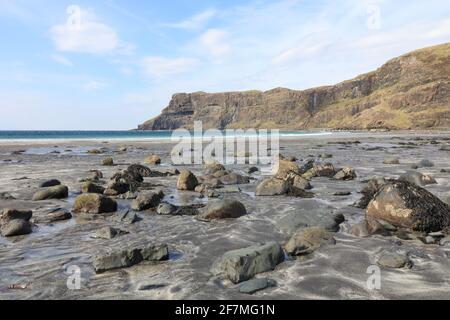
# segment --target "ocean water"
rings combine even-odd
[[[174,131],[0,131],[0,141],[44,140],[143,140],[166,139],[172,138]],[[333,134],[330,132],[314,132],[292,131],[280,131],[280,136],[300,136],[323,135]],[[246,132],[238,135],[242,136],[256,136],[250,132]],[[227,134],[227,136],[223,130],[222,134],[223,136],[232,137],[238,134],[232,135]],[[205,136],[214,136],[219,134],[210,134],[206,133]],[[270,130],[268,132],[270,135]]]

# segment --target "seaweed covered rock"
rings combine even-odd
[[[367,220],[380,220],[385,221],[397,227],[408,228],[416,231],[429,232],[440,231],[450,226],[450,207],[428,191],[412,183],[405,181],[391,181],[383,186],[368,205],[366,215]]]
[[[388,181],[383,178],[377,177],[372,179],[371,179],[361,191],[362,197],[358,202],[354,204],[355,207],[363,209],[366,209],[368,205],[375,195]]]

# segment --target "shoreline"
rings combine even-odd
[[[323,140],[363,138],[381,138],[404,137],[432,136],[445,135],[450,134],[450,130],[440,130],[436,131],[424,130],[400,130],[396,131],[332,131],[317,133],[319,132],[309,132],[294,134],[296,133],[280,135],[280,141],[311,140]],[[140,138],[136,137],[122,138],[81,138],[77,139],[67,138],[31,139],[0,139],[0,147],[13,146],[41,145],[44,146],[54,144],[74,144],[85,143],[104,144],[108,143],[117,144],[137,143],[164,144],[168,143],[173,144],[179,142],[179,138],[173,137],[156,137]],[[243,138],[238,136],[225,137],[225,140],[230,139]],[[206,136],[202,138],[207,140],[215,137]],[[244,136],[249,139],[255,138],[255,136]],[[196,141],[195,136],[192,141]]]

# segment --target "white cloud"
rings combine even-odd
[[[171,24],[167,24],[167,26],[175,28],[186,29],[198,29],[204,26],[211,19],[217,14],[216,10],[212,9],[208,9],[183,21],[177,23]]]
[[[66,66],[71,67],[75,66],[73,64],[70,60],[63,56],[58,54],[52,54],[51,57],[51,59],[60,64]]]
[[[229,35],[227,31],[220,29],[208,29],[205,33],[201,35],[200,40],[201,45],[213,56],[218,57],[228,53],[231,47],[227,40],[228,40]]]
[[[302,41],[295,46],[284,51],[279,54],[273,58],[272,63],[275,64],[282,64],[294,61],[301,59],[309,58],[313,58],[314,56],[318,55],[330,45],[331,45],[331,41],[327,39],[319,39],[322,37],[319,35],[313,34]]]
[[[68,22],[64,24],[53,26],[51,29],[51,35],[55,46],[59,51],[96,54],[114,53],[130,51],[133,48],[128,44],[122,42],[113,28],[99,21],[99,20],[92,11],[81,10],[79,23],[72,25]]]
[[[184,73],[192,70],[199,65],[199,61],[195,59],[191,58],[169,58],[163,57],[154,56],[150,57],[147,57],[142,60],[142,65],[146,74],[153,77],[161,77],[169,75]]]
[[[103,89],[107,87],[107,83],[102,81],[91,80],[84,84],[83,88],[88,91],[95,91]]]

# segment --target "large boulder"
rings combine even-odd
[[[242,216],[247,214],[246,208],[241,202],[233,200],[216,200],[218,201],[213,201],[208,204],[196,218],[202,221],[209,221],[214,220],[234,218],[238,218]]]
[[[32,217],[32,213],[33,214],[31,210],[24,210],[8,209],[4,209],[1,216],[0,223],[6,222],[17,219],[18,220],[25,220],[29,221]]]
[[[334,245],[336,242],[332,235],[326,229],[319,227],[309,227],[301,230],[295,233],[290,239],[285,246],[285,250],[289,255],[296,256],[310,254],[322,246],[328,244]]]
[[[280,245],[275,242],[270,242],[265,244],[258,244],[247,248],[230,251],[225,253],[213,266],[213,273],[218,274],[223,274],[234,283],[239,283],[253,278],[256,274],[273,270],[280,263],[284,261],[284,254]]]
[[[286,179],[293,187],[304,190],[308,190],[312,189],[312,187],[309,180],[306,179],[300,175],[296,174],[289,174]]]
[[[424,186],[433,184],[437,184],[437,181],[432,177],[428,175],[415,171],[409,170],[411,171],[408,171],[404,174],[399,177],[399,180],[403,181],[407,181],[411,183],[413,183],[419,186]]]
[[[177,189],[179,190],[183,190],[194,191],[196,187],[199,183],[196,177],[193,173],[189,171],[184,169],[180,173],[177,183]]]
[[[160,202],[163,197],[163,196],[162,192],[158,193],[153,192],[149,192],[149,193],[142,194],[132,201],[131,208],[133,210],[138,211],[142,211],[157,207],[160,203]]]
[[[38,191],[33,195],[32,200],[35,201],[39,201],[51,199],[63,199],[68,197],[68,186],[58,185],[56,186],[50,187],[42,189]]]
[[[450,210],[448,205],[426,190],[412,183],[405,181],[392,181],[383,186],[372,201],[368,204],[366,215],[367,220],[380,220],[385,221],[397,227],[408,228],[416,231],[431,232],[442,230],[450,226]]]
[[[83,194],[77,197],[75,200],[72,211],[75,213],[82,213],[95,214],[108,213],[117,211],[117,202],[113,199],[100,194],[86,193],[88,194]]]
[[[101,273],[110,270],[130,267],[144,261],[161,261],[169,259],[169,253],[167,245],[163,244],[164,245],[152,245],[141,247],[136,247],[128,249],[119,250],[115,250],[107,254],[95,256],[93,262],[94,269],[96,273]]]
[[[286,180],[282,179],[274,178],[267,178],[261,182],[257,185],[255,195],[258,196],[271,196],[284,195],[288,193],[289,189],[289,184]]]

